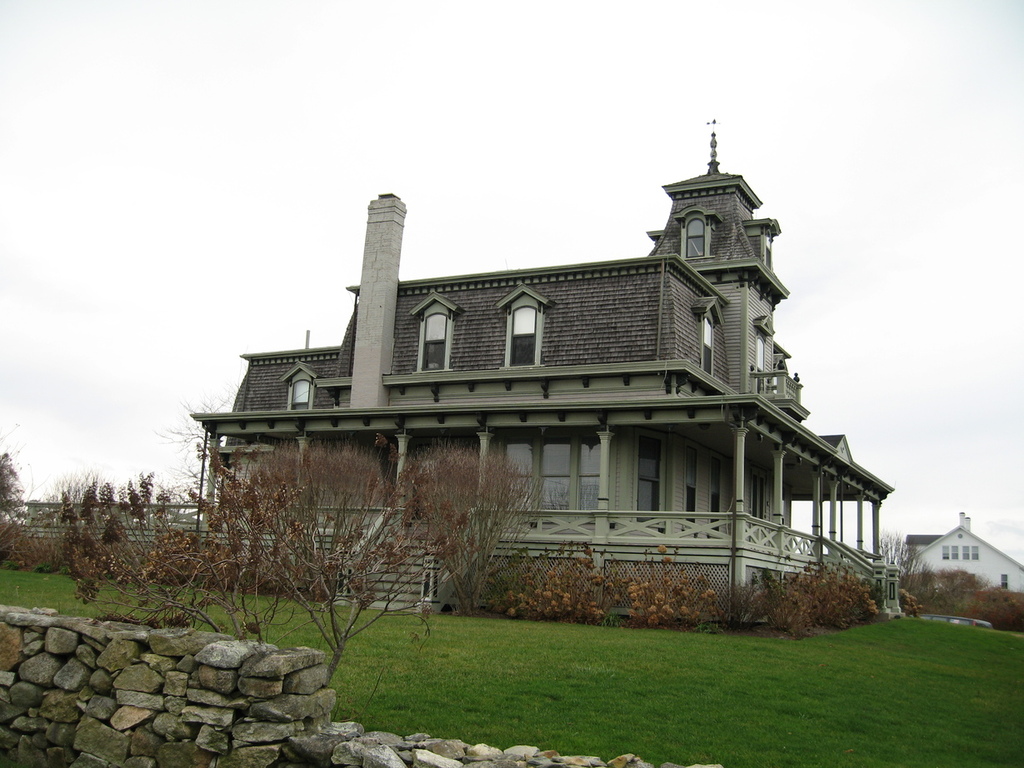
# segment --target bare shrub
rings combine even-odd
[[[68,526],[64,548],[81,597],[103,603],[121,615],[166,624],[198,623],[242,638],[251,635],[264,640],[269,630],[304,614],[331,650],[330,669],[336,668],[348,640],[387,614],[414,608],[409,596],[422,581],[423,537],[400,503],[403,493],[382,469],[377,451],[350,446],[313,445],[300,452],[297,446],[283,446],[267,454],[237,455],[230,469],[213,460],[220,489],[216,502],[201,505],[207,528],[199,532],[182,528],[163,498],[155,497],[151,475],[118,489],[108,485],[89,487],[78,505],[67,499],[62,511]]]
[[[979,618],[990,622],[995,629],[1019,632],[1024,632],[1024,593],[1014,592],[1002,588],[994,587],[978,591],[973,597],[968,607],[966,615],[975,618]]]
[[[499,545],[510,546],[523,535],[528,515],[535,503],[534,482],[516,463],[502,453],[492,451],[481,457],[478,449],[440,442],[406,464],[402,480],[407,490],[416,489],[409,496],[415,513],[425,524],[430,551],[454,589],[460,613],[471,615],[482,605],[485,587],[497,568],[494,555]]]
[[[919,601],[922,612],[952,615],[967,615],[971,601],[976,593],[991,586],[987,579],[960,569],[946,569],[935,571],[928,569],[922,569],[900,584]]]

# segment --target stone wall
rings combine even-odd
[[[365,731],[360,724],[329,722],[336,695],[330,687],[324,652],[307,647],[284,649],[214,633],[180,629],[157,629],[57,615],[53,610],[0,606],[0,754],[29,768],[334,768],[563,768],[654,768],[630,753],[605,762],[594,756],[566,756],[521,745],[503,749],[417,734],[407,736]],[[679,768],[668,762],[661,768]]]

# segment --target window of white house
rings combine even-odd
[[[638,443],[638,455],[637,474],[638,480],[637,511],[656,511],[660,509],[660,498],[661,494],[660,485],[661,441],[652,437],[640,436]]]
[[[600,440],[596,437],[567,437],[511,438],[504,441],[506,454],[527,473],[541,480],[541,508],[551,510],[575,509],[586,510],[597,508],[600,465]]]
[[[423,323],[423,336],[421,370],[439,370],[447,367],[448,330],[449,320],[447,313],[438,311],[426,316]]]
[[[311,408],[312,392],[311,381],[304,379],[296,379],[291,382],[290,407],[291,410],[300,410]]]
[[[686,232],[685,253],[687,258],[701,257],[705,255],[706,249],[706,225],[702,218],[696,217],[690,219],[686,225]]]
[[[712,373],[713,363],[714,327],[710,314],[705,314],[702,324],[702,353],[701,364],[704,371]]]

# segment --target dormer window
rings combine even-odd
[[[703,257],[706,253],[706,228],[704,220],[698,217],[690,219],[686,225],[685,252],[686,258]]]
[[[421,362],[421,370],[438,370],[446,368],[448,329],[449,324],[447,314],[438,312],[426,316],[424,320],[423,341],[423,356]]]
[[[313,408],[315,400],[315,382],[317,375],[313,369],[306,362],[299,362],[279,379],[287,385],[287,410],[305,410]]]
[[[461,313],[461,308],[450,300],[436,293],[432,293],[429,297],[412,310],[412,314],[420,318],[420,339],[418,365],[419,371],[444,370],[450,368],[450,361],[454,321],[457,314]]]
[[[520,286],[497,303],[508,312],[505,365],[510,367],[540,365],[545,311],[551,302],[540,294],[524,286]]]
[[[509,366],[534,365],[537,361],[537,342],[538,312],[535,307],[527,306],[522,306],[513,310],[511,318],[511,335],[509,357]]]
[[[291,388],[290,407],[291,410],[300,410],[309,409],[311,404],[312,387],[310,381],[305,379],[299,379],[292,382]]]

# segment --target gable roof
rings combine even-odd
[[[959,525],[946,533],[939,535],[919,535],[911,534],[906,537],[907,544],[919,546],[922,551],[935,548],[955,534],[960,533],[965,533],[987,547],[993,552],[1024,571],[1024,566],[1020,563],[994,546],[967,527]]]

